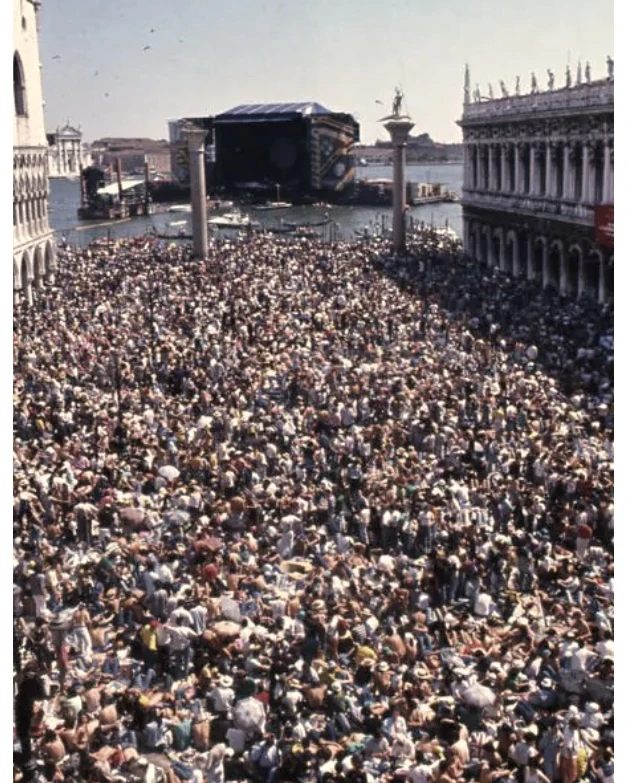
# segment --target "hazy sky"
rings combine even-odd
[[[48,131],[67,120],[81,126],[88,141],[103,135],[167,137],[168,118],[218,113],[240,103],[316,100],[333,110],[353,112],[361,124],[363,141],[369,142],[384,134],[375,121],[390,109],[394,85],[402,85],[417,132],[427,131],[438,141],[457,141],[461,137],[455,122],[461,112],[464,62],[469,62],[473,89],[478,81],[486,94],[489,80],[497,93],[500,78],[512,89],[518,73],[525,91],[533,70],[544,87],[547,67],[555,70],[557,86],[563,85],[568,58],[574,70],[578,59],[591,61],[593,78],[606,75],[605,56],[613,51],[612,0],[336,0],[61,0],[45,0],[41,9],[40,44]],[[375,99],[385,100],[385,107],[375,104]]]

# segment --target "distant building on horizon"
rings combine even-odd
[[[143,174],[145,163],[148,163],[149,171],[153,174],[169,175],[171,171],[170,148],[166,140],[157,140],[146,138],[105,137],[94,141],[91,145],[91,155],[93,164],[104,170],[113,170],[117,159],[119,158],[122,172],[126,174]]]
[[[14,300],[32,303],[33,287],[40,288],[45,282],[53,284],[56,265],[56,247],[53,232],[48,223],[48,145],[45,131],[38,40],[38,2],[13,0],[13,85],[14,107],[13,138],[13,224]]]
[[[459,122],[463,132],[464,147],[463,212],[463,240],[466,253],[477,260],[499,268],[509,274],[539,281],[543,287],[551,286],[568,296],[590,296],[601,302],[613,297],[613,201],[614,89],[612,64],[610,60],[608,78],[592,81],[587,66],[585,82],[578,74],[577,83],[554,90],[552,74],[549,89],[540,92],[533,76],[531,94],[484,99],[476,92],[471,102],[469,74],[467,70],[463,115]]]
[[[68,123],[61,128],[57,128],[55,132],[47,134],[48,145],[49,177],[59,177],[78,178],[85,163],[84,158],[85,146],[82,141],[82,131],[72,126]]]

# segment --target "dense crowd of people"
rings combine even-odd
[[[426,228],[413,235],[406,258],[393,257],[383,240],[326,245],[313,240],[257,236],[212,245],[207,261],[194,261],[186,248],[141,238],[64,251],[55,287],[38,291],[34,306],[15,310],[14,334],[14,553],[15,779],[97,783],[331,782],[610,783],[613,779],[613,314],[611,306],[570,300],[464,258],[455,239]]]

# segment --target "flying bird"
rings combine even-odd
[[[150,33],[154,33],[155,31],[154,27],[153,29],[152,27],[150,30]]]
[[[104,97],[109,97],[109,93],[107,92],[105,92],[104,95]]]
[[[61,56],[60,55],[56,55],[52,57],[53,60],[57,60],[61,59]]]
[[[178,43],[180,44],[184,43],[184,40],[182,39],[178,39]]]
[[[151,47],[150,45],[149,45],[143,47],[143,50],[146,51],[152,48]]]
[[[377,99],[376,98],[375,103],[379,104],[384,105],[383,102],[383,101]]]
[[[96,76],[100,75],[99,74],[99,71],[97,70],[96,70],[93,75]]]

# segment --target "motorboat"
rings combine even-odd
[[[278,201],[272,202],[266,202],[265,204],[254,206],[251,208],[257,211],[262,211],[284,209],[292,207],[292,204],[288,202]]]
[[[182,204],[178,205],[174,205],[170,206],[166,211],[170,213],[177,212],[191,213],[192,209],[191,205],[187,204]]]
[[[248,228],[253,228],[259,225],[258,223],[251,221],[250,217],[236,210],[232,212],[228,212],[218,216],[213,217],[208,220],[208,224],[213,227],[220,228],[231,228],[235,229]]]
[[[168,222],[168,225],[174,227],[178,227],[187,225],[188,221],[186,220],[178,220],[176,221],[172,221]]]

